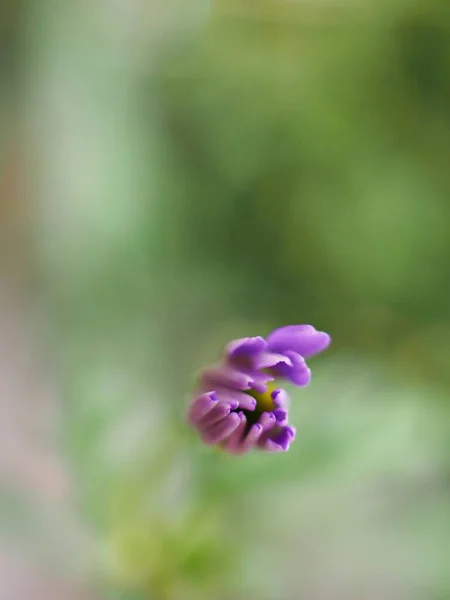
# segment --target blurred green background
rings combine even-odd
[[[4,0],[0,9],[1,46],[0,155],[1,263],[5,285],[19,286],[24,306],[20,309],[40,368],[57,392],[46,442],[63,463],[69,487],[48,505],[10,484],[2,496],[6,545],[49,572],[62,573],[82,598],[181,600],[450,600],[450,402],[450,175],[450,5],[447,0],[394,0],[374,2],[282,0],[155,1],[133,0]],[[306,390],[293,391],[292,420],[300,433],[288,454],[234,459],[204,448],[184,425],[184,409],[196,369],[215,359],[229,338],[268,334],[271,328],[292,323],[309,323],[333,335],[331,350],[312,362],[313,382]],[[63,597],[50,589],[45,599]]]

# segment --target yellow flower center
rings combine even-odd
[[[273,400],[271,395],[273,391],[277,388],[276,384],[272,382],[267,384],[267,390],[262,393],[257,392],[253,390],[247,391],[246,393],[253,397],[257,402],[254,413],[258,415],[264,412],[269,412],[273,411],[276,407]]]

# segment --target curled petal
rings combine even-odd
[[[202,371],[199,378],[201,386],[211,389],[215,389],[218,387],[222,387],[240,390],[246,390],[250,389],[253,382],[252,376],[240,370],[227,366],[213,366],[207,368]]]
[[[259,423],[262,425],[264,432],[271,430],[276,424],[276,419],[275,415],[271,412],[265,412],[263,413],[262,413],[259,419]]]
[[[270,452],[282,452],[283,448],[278,444],[271,439],[270,438],[266,438],[261,446],[263,448],[267,451]]]
[[[289,376],[289,379],[296,385],[303,387],[309,384],[311,377],[311,371],[306,363],[305,359],[299,354],[293,351],[287,351],[286,353],[292,361],[293,366]]]
[[[283,365],[288,368],[292,367],[292,363],[289,357],[286,355],[268,352],[262,352],[256,355],[253,360],[253,368],[257,370],[260,369],[264,369],[274,367],[276,368],[279,365]]]
[[[286,351],[286,357],[290,359],[290,364],[284,363],[280,363],[270,369],[270,372],[276,377],[286,379],[298,386],[303,387],[309,384],[311,377],[311,372],[304,358],[295,352],[291,351]]]
[[[271,452],[287,451],[290,445],[295,438],[296,433],[295,428],[288,426],[274,428],[260,440],[259,446]]]
[[[311,325],[293,325],[280,328],[273,331],[267,338],[268,348],[271,352],[281,353],[285,354],[288,351],[292,351],[306,358],[314,355],[324,350],[329,346],[331,339],[327,333],[318,331]]]
[[[267,342],[262,337],[258,336],[259,337],[251,337],[243,338],[231,341],[226,347],[225,352],[228,357],[232,360],[233,359],[242,357],[253,356],[265,350],[267,346]]]
[[[290,426],[286,426],[281,428],[281,429],[276,435],[272,436],[271,435],[272,439],[282,447],[284,451],[287,451],[290,445],[295,438],[296,434],[295,428]]]
[[[275,406],[278,408],[282,408],[286,409],[289,406],[290,400],[288,393],[282,388],[277,388],[271,392],[271,397]]]
[[[195,426],[195,425],[215,407],[219,404],[219,402],[214,392],[209,392],[200,395],[192,402],[187,411],[186,417],[188,422]]]
[[[278,425],[286,425],[288,421],[288,415],[287,410],[279,408],[272,411],[275,416]]]
[[[246,393],[235,390],[228,390],[225,388],[219,388],[215,390],[217,398],[221,401],[232,404],[232,403],[236,402],[237,406],[233,408],[238,408],[249,411],[254,411],[258,402],[254,398]]]
[[[239,454],[240,452],[241,442],[244,436],[247,424],[247,420],[243,412],[239,412],[238,414],[240,421],[239,425],[224,443],[222,447],[229,452],[233,454]]]
[[[241,423],[240,418],[237,413],[231,413],[219,422],[204,429],[202,433],[202,439],[206,444],[215,445],[220,443],[230,436]]]
[[[250,451],[257,443],[263,433],[263,426],[259,423],[255,423],[250,429],[247,435],[240,445],[239,450],[239,454],[244,454]]]
[[[220,421],[224,418],[229,415],[232,409],[230,404],[221,402],[216,406],[205,416],[197,424],[198,428],[206,428]]]

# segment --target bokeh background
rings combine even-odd
[[[130,600],[446,600],[450,599],[450,207],[450,5],[447,0],[189,0],[3,0],[0,6],[0,599],[5,600],[113,599]],[[300,434],[288,454],[231,458],[202,447],[182,421],[195,370],[214,359],[230,338],[262,334],[288,323],[311,323],[333,335],[332,348],[313,361],[313,382],[307,389],[293,392],[292,420]]]

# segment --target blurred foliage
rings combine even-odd
[[[280,20],[217,16],[203,34],[169,59],[164,70],[162,112],[170,145],[169,165],[181,175],[169,181],[169,200],[163,207],[171,219],[178,216],[177,245],[197,263],[207,261],[214,269],[232,264],[250,284],[242,294],[241,308],[252,317],[295,322],[299,313],[333,331],[339,342],[377,353],[388,352],[434,369],[434,374],[448,384],[448,370],[436,368],[436,354],[431,347],[413,348],[407,335],[439,324],[446,328],[450,290],[446,280],[449,232],[448,181],[445,166],[449,154],[447,101],[449,56],[447,4],[432,2],[425,5],[366,7],[364,11],[343,7],[339,15],[323,9],[323,24],[310,25],[307,7],[299,4]],[[168,248],[173,248],[173,238],[166,238]]]
[[[91,528],[98,547],[88,571],[89,579],[113,588],[111,597],[129,598],[247,600],[436,599],[450,597],[448,570],[449,433],[450,233],[448,161],[450,157],[450,5],[444,0],[397,0],[389,2],[218,2],[210,7],[199,1],[183,12],[180,3],[110,3],[43,0],[27,5],[21,26],[28,35],[22,76],[27,83],[25,118],[33,184],[29,213],[33,231],[38,320],[63,398],[63,427],[60,444],[80,489],[72,508]],[[229,338],[266,333],[274,326],[308,321],[333,335],[331,351],[314,363],[312,388],[293,396],[293,420],[299,427],[300,436],[287,456],[250,456],[240,461],[201,447],[183,425],[184,402],[195,370],[205,361],[212,361]],[[15,20],[19,3],[4,5],[5,48],[21,48]]]

